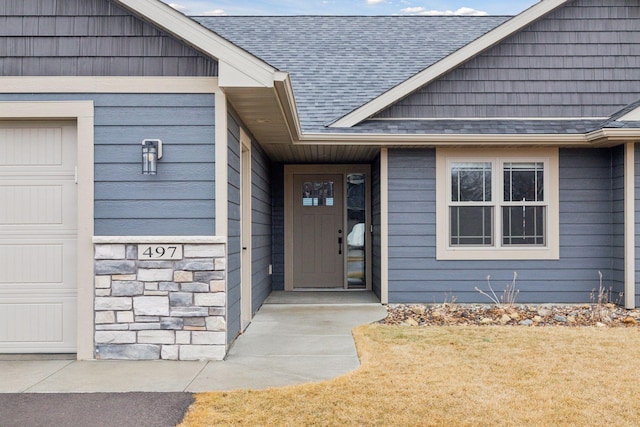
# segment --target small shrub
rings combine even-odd
[[[606,321],[610,321],[609,313],[611,307],[619,304],[624,294],[620,292],[616,301],[613,301],[613,291],[612,287],[606,288],[603,285],[603,274],[598,270],[599,278],[599,287],[596,293],[595,287],[591,292],[590,296],[591,304],[591,313],[592,319],[601,322]]]
[[[516,285],[517,272],[515,272],[511,283],[507,283],[504,291],[503,292],[502,296],[498,298],[491,285],[490,275],[487,276],[487,281],[490,294],[476,287],[475,286],[475,290],[481,294],[489,298],[492,302],[498,306],[503,307],[512,307],[516,304],[517,298],[520,292]]]

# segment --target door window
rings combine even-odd
[[[330,206],[334,205],[334,181],[323,182],[325,181],[315,182],[308,181],[303,183],[302,194],[302,206],[305,207]]]

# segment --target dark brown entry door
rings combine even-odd
[[[300,174],[294,175],[293,184],[293,288],[344,288],[344,245],[343,174]]]

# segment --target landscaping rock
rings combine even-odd
[[[387,306],[388,316],[380,322],[391,325],[420,326],[483,325],[527,326],[548,327],[553,325],[559,327],[578,327],[582,326],[609,327],[640,327],[640,310],[627,310],[622,307],[611,305],[556,305],[534,306],[525,305],[495,306],[472,304],[412,305],[398,304],[391,304]]]
[[[557,314],[555,315],[554,316],[554,320],[557,322],[563,323],[567,323],[567,318],[568,317]]]

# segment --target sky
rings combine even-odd
[[[488,15],[514,15],[537,3],[537,0],[494,0],[490,1],[474,0],[162,0],[186,15]]]

